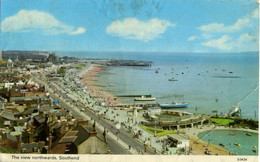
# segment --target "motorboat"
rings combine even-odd
[[[154,97],[149,97],[143,96],[139,98],[136,98],[133,100],[138,101],[153,101],[157,99]]]
[[[251,134],[250,133],[246,133],[247,136],[251,136]]]
[[[237,143],[233,143],[235,144],[234,145],[239,146],[241,145]]]
[[[179,81],[177,79],[173,78],[169,78],[168,81]]]

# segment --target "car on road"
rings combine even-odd
[[[81,112],[85,112],[85,108],[83,108],[82,107]]]

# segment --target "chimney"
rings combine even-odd
[[[94,137],[97,136],[97,132],[95,131],[91,131],[89,132],[90,136],[90,137]]]

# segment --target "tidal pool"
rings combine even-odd
[[[248,136],[247,133],[247,132],[242,131],[226,130],[215,130],[211,131],[206,131],[199,134],[198,133],[198,138],[202,140],[203,141],[210,143],[223,148],[227,150],[232,153],[239,155],[258,155],[258,134],[256,133],[249,133],[252,136]],[[251,151],[256,147],[256,152]],[[219,145],[220,143],[225,145],[225,147]],[[241,145],[239,146],[235,145],[234,143],[237,143]]]

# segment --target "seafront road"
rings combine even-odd
[[[112,153],[117,154],[139,154],[139,151],[144,153],[144,144],[134,138],[133,139],[133,134],[122,129],[120,129],[119,138],[119,140],[117,140],[117,134],[116,136],[117,131],[114,127],[114,123],[113,123],[102,118],[99,121],[98,115],[92,111],[88,109],[87,109],[85,113],[80,111],[83,107],[84,109],[84,105],[81,105],[81,104],[77,106],[67,102],[63,100],[63,98],[54,93],[52,87],[51,89],[47,83],[40,80],[33,76],[33,80],[38,83],[45,85],[46,89],[49,91],[50,97],[58,101],[60,105],[64,108],[68,110],[71,110],[74,117],[75,118],[81,118],[89,120],[96,121],[96,125],[98,129],[98,131],[102,131],[102,133],[105,127],[109,130],[108,137],[108,148]],[[148,147],[147,150],[147,154],[156,154],[153,150]],[[128,146],[131,145],[131,149],[129,151]]]

